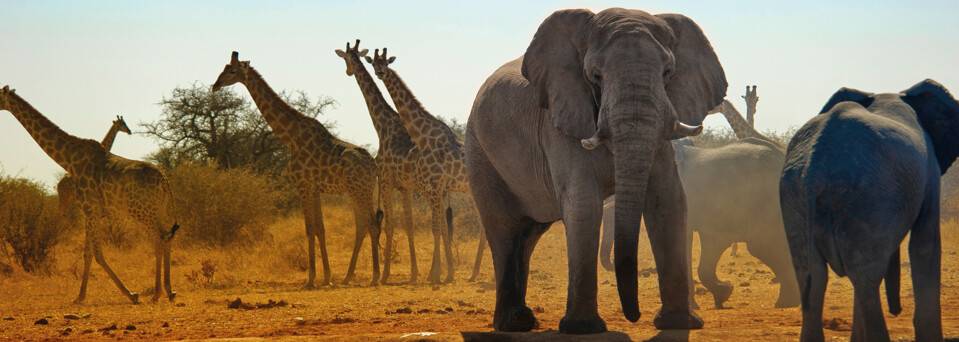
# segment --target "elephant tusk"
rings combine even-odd
[[[594,149],[602,144],[602,140],[597,137],[598,136],[594,136],[588,139],[582,139],[581,142],[582,145],[585,149],[590,150]]]
[[[685,136],[695,136],[700,134],[703,129],[702,125],[692,126],[683,123],[677,120],[674,125],[674,131],[679,134]],[[585,141],[584,144],[585,147]]]

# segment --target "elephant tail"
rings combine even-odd
[[[900,296],[900,250],[898,247],[890,258],[887,271],[885,275],[885,286],[887,301],[889,312],[893,315],[898,315],[902,310]]]

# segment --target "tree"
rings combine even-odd
[[[143,134],[151,135],[160,142],[162,148],[147,158],[163,167],[172,168],[184,161],[202,161],[216,163],[220,168],[252,167],[259,171],[281,172],[289,160],[289,153],[284,144],[275,136],[267,123],[250,102],[228,87],[213,93],[208,86],[195,82],[191,87],[177,87],[158,104],[162,107],[161,118],[156,122],[141,124],[146,130]],[[335,101],[328,97],[311,98],[303,91],[281,91],[280,96],[295,109],[308,116],[316,118],[329,108],[335,105]],[[323,123],[331,128],[332,123]]]

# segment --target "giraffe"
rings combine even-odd
[[[743,139],[752,137],[772,143],[781,149],[785,150],[781,143],[767,137],[756,130],[753,127],[728,100],[724,100],[721,104],[709,111],[708,114],[720,113],[724,115],[727,121],[739,139]],[[747,113],[751,112],[755,113],[755,105],[758,99],[754,85],[751,92],[747,85],[747,95],[742,97],[747,101]]]
[[[57,191],[60,204],[60,211],[64,217],[69,217],[75,224],[76,218],[73,214],[76,203],[76,183],[69,173],[63,176],[57,185]],[[107,151],[110,151],[118,132],[123,132],[129,135],[132,134],[122,117],[118,115],[116,120],[112,121],[111,127],[106,135],[100,143]]]
[[[259,110],[278,138],[289,148],[291,157],[287,171],[297,189],[303,210],[308,241],[309,277],[306,288],[311,289],[315,287],[315,245],[318,240],[324,271],[324,285],[331,285],[331,272],[329,264],[322,213],[321,194],[346,194],[351,202],[356,224],[356,237],[348,271],[342,283],[346,285],[352,282],[358,253],[367,234],[371,236],[373,272],[371,287],[379,284],[379,213],[374,211],[374,194],[377,180],[375,163],[369,152],[362,148],[336,138],[320,122],[297,111],[284,102],[255,69],[246,61],[238,61],[238,53],[234,51],[230,60],[211,88],[213,92],[236,83],[241,83],[246,87]]]
[[[377,48],[374,53],[374,58],[366,57],[367,62],[373,65],[376,75],[385,85],[392,99],[405,128],[420,151],[420,156],[415,174],[418,189],[427,200],[431,210],[431,227],[434,239],[434,248],[429,280],[435,284],[440,282],[441,264],[440,247],[442,242],[446,253],[448,272],[444,282],[452,282],[455,274],[451,239],[452,227],[452,210],[449,204],[449,192],[470,192],[465,170],[463,143],[449,127],[424,109],[401,78],[388,66],[395,60],[395,56],[387,58],[387,52],[385,47],[381,56]],[[446,208],[446,226],[444,227],[443,217],[444,207]],[[479,243],[485,242],[485,236]]]
[[[751,91],[749,85],[746,85],[746,95],[740,96],[746,101],[747,109],[747,113],[746,118],[747,122],[751,127],[755,127],[754,122],[754,118],[756,111],[756,105],[759,99],[756,93],[756,85],[753,85]]]
[[[411,273],[409,283],[416,283],[418,275],[414,238],[412,212],[412,192],[416,187],[413,173],[416,162],[419,158],[419,151],[403,124],[398,115],[386,101],[372,77],[367,71],[361,60],[367,53],[368,49],[358,50],[360,41],[358,38],[353,48],[347,41],[346,50],[335,50],[336,54],[346,62],[346,74],[354,77],[362,93],[379,139],[379,148],[374,160],[378,169],[379,187],[379,196],[386,220],[383,227],[386,237],[381,283],[386,283],[391,271],[394,228],[401,225],[407,235],[410,252]],[[393,198],[394,190],[399,190],[403,212],[401,218],[393,213]]]
[[[156,234],[155,246],[156,266],[155,291],[152,300],[156,302],[160,298],[161,273],[168,298],[172,301],[177,294],[172,290],[170,275],[170,260],[171,240],[179,227],[172,215],[172,194],[166,177],[160,169],[150,163],[122,158],[107,151],[101,143],[88,139],[81,139],[66,133],[35,109],[6,85],[0,91],[0,110],[10,111],[48,156],[67,171],[75,181],[76,200],[81,210],[81,222],[85,230],[84,267],[80,291],[75,303],[82,303],[85,299],[91,264],[94,258],[110,277],[122,293],[134,303],[139,303],[139,295],[128,290],[107,263],[99,246],[100,232],[106,219],[124,217],[132,218],[146,229],[153,229]]]

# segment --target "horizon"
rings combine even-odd
[[[67,133],[100,141],[116,114],[124,116],[134,133],[143,131],[139,124],[158,120],[162,108],[156,104],[174,89],[195,83],[211,85],[234,50],[255,67],[275,90],[303,90],[312,97],[330,96],[338,105],[321,116],[321,121],[335,121],[339,138],[361,145],[379,145],[362,95],[353,78],[345,74],[345,63],[333,53],[359,38],[363,49],[387,48],[398,58],[392,66],[431,114],[465,122],[479,87],[497,67],[523,54],[539,24],[554,10],[585,7],[594,11],[628,4],[624,2],[512,2],[454,3],[419,1],[400,4],[387,2],[341,3],[222,1],[201,3],[178,1],[150,4],[100,1],[77,3],[62,1],[0,1],[0,27],[7,41],[0,54],[0,86],[8,85]],[[632,7],[652,13],[681,13],[691,18],[703,29],[723,64],[728,83],[727,99],[745,114],[742,96],[746,85],[758,85],[757,130],[783,132],[801,125],[816,114],[832,93],[844,86],[876,93],[901,91],[928,77],[958,92],[959,74],[954,67],[959,57],[959,2],[929,1],[907,4],[889,1],[854,1],[838,5],[827,1],[793,4],[752,1],[730,5],[706,2],[649,1],[648,6]],[[8,111],[0,116],[0,169],[6,174],[35,179],[51,189],[64,171],[47,156]],[[155,140],[145,135],[119,135],[112,152],[126,158],[141,159],[158,148]],[[708,130],[728,127],[722,115],[710,115],[703,123]],[[238,85],[230,88],[249,100],[247,89]],[[376,80],[385,98],[390,99],[381,82]]]

